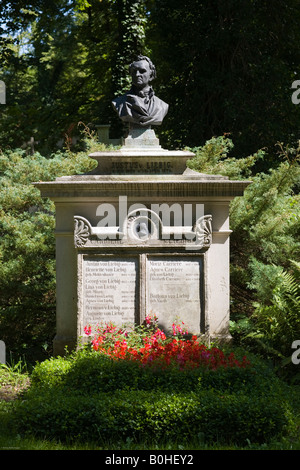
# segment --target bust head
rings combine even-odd
[[[132,78],[132,82],[134,86],[140,90],[146,89],[149,87],[149,83],[156,77],[156,70],[154,65],[150,59],[146,56],[138,55],[135,60],[135,61],[130,64],[129,69],[130,74]]]
[[[147,127],[154,125],[160,125],[168,111],[168,105],[156,96],[152,88],[149,84],[156,76],[156,70],[154,65],[150,59],[146,56],[138,55],[134,61],[129,66],[129,71],[132,78],[132,86],[130,90],[123,95],[115,98],[112,102],[113,107],[123,122],[127,122],[134,126]]]

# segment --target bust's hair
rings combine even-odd
[[[147,56],[141,55],[137,55],[134,61],[129,66],[129,71],[131,75],[131,68],[132,70],[133,63],[139,61],[144,60],[148,62],[151,74],[151,80],[156,78],[156,69],[153,63]]]

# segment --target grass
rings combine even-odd
[[[291,433],[278,441],[267,444],[258,445],[248,442],[247,447],[225,446],[220,446],[216,443],[212,445],[207,445],[201,442],[201,436],[188,444],[184,445],[179,442],[173,442],[160,447],[155,444],[153,446],[135,442],[128,438],[125,442],[106,442],[100,444],[96,442],[81,442],[69,444],[53,440],[39,439],[33,437],[23,437],[16,432],[11,425],[11,417],[13,413],[15,400],[22,400],[22,394],[30,385],[30,374],[24,366],[20,362],[13,366],[0,365],[0,450],[95,450],[112,451],[135,450],[152,450],[156,451],[160,450],[164,451],[175,450],[181,451],[188,450],[300,450],[300,385],[288,386],[289,400],[293,407],[293,412],[297,418],[295,428],[289,432]]]
[[[20,360],[17,364],[9,366],[8,365],[0,364],[0,400],[6,401],[10,401],[14,399],[18,396],[20,392],[25,390],[29,386],[30,382],[29,375],[26,366],[25,367]]]

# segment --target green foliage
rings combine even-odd
[[[294,193],[294,187],[299,180],[300,172],[299,163],[291,163],[284,161],[276,169],[272,169],[267,173],[259,174],[252,178],[252,183],[246,190],[243,198],[236,198],[231,205],[231,225],[240,243],[246,239],[249,247],[247,254],[251,251],[263,261],[270,263],[274,262],[286,265],[286,260],[296,258],[299,253],[299,242],[297,238],[297,233],[299,226],[299,195]]]
[[[251,174],[251,169],[258,159],[264,159],[266,152],[260,151],[252,156],[242,159],[229,158],[228,154],[233,148],[232,140],[224,137],[216,137],[206,142],[204,146],[194,149],[196,155],[189,163],[190,168],[202,172],[226,175],[230,178],[249,179],[252,183],[245,189],[244,196],[233,199],[230,208],[230,221],[233,232],[231,236],[231,292],[232,296],[231,315],[232,334],[237,341],[243,341],[265,354],[274,358],[291,356],[292,341],[300,337],[299,308],[299,276],[297,264],[294,260],[299,259],[299,207],[300,201],[297,189],[300,181],[299,154],[299,147],[293,148],[279,144],[280,153],[277,166],[264,173]]]
[[[117,120],[111,105],[112,96],[128,87],[128,66],[134,54],[144,50],[146,13],[144,0],[134,0],[100,1],[96,0],[71,2],[64,0],[53,2],[43,1],[31,2],[30,9],[25,12],[19,2],[12,4],[10,8],[0,5],[0,14],[4,24],[2,42],[6,41],[5,67],[0,77],[6,83],[7,95],[6,105],[1,108],[0,148],[30,147],[30,138],[35,137],[34,148],[46,155],[58,149],[66,139],[69,143],[80,138],[77,129],[77,122],[82,121],[88,122],[90,127],[100,124],[115,124]]]
[[[32,373],[31,379],[33,387],[62,385],[70,391],[79,391],[83,394],[90,395],[101,392],[112,392],[117,389],[129,389],[149,391],[153,389],[164,391],[171,390],[175,392],[186,392],[216,389],[221,392],[232,393],[240,392],[249,393],[253,389],[260,390],[264,393],[270,392],[277,383],[276,379],[268,369],[254,359],[255,368],[226,368],[220,367],[212,373],[208,368],[203,367],[181,370],[174,366],[165,368],[140,367],[140,364],[134,361],[122,360],[117,361],[98,353],[85,351],[76,352],[74,361],[73,356],[69,359],[50,359],[40,364],[36,365]],[[262,375],[266,379],[261,381]]]
[[[300,267],[299,263],[293,262],[294,272],[288,272],[279,266],[273,266],[273,270],[270,270],[270,266],[266,267],[253,259],[253,286],[259,294],[260,301],[255,304],[254,318],[256,331],[253,337],[264,341],[269,348],[275,353],[281,358],[291,356],[291,348],[292,342],[300,337]],[[266,280],[270,281],[267,284]]]
[[[102,442],[106,440],[120,440],[132,439],[138,442],[153,442],[161,445],[169,441],[197,440],[198,436],[207,443],[226,443],[245,444],[247,439],[261,444],[280,434],[287,422],[282,403],[273,401],[266,397],[222,396],[214,392],[207,392],[203,394],[176,394],[153,391],[147,392],[126,391],[122,390],[109,394],[100,394],[96,397],[82,396],[73,394],[67,395],[61,391],[44,393],[22,403],[16,411],[19,432],[29,431],[37,436],[62,440],[85,440]]]
[[[127,361],[115,361],[101,355],[82,350],[69,357],[52,359],[36,366],[33,372],[31,388],[15,406],[14,418],[19,432],[49,438],[72,441],[76,439],[101,442],[116,439],[124,441],[129,438],[138,442],[155,442],[161,445],[167,441],[196,441],[245,444],[247,439],[253,442],[265,442],[281,434],[289,423],[290,418],[288,402],[284,398],[280,383],[269,369],[259,361],[253,359],[253,365],[248,369],[206,371],[200,368],[193,371],[167,370],[163,371],[143,368]]]
[[[28,385],[29,381],[29,377],[27,369],[27,365],[18,360],[18,363],[9,365],[5,364],[0,364],[0,388],[5,387],[11,386],[16,390],[23,387]]]
[[[35,343],[38,348],[35,354],[39,354],[43,347],[47,348],[53,339],[55,322],[55,249],[54,230],[55,224],[54,205],[50,200],[41,198],[39,190],[34,187],[33,182],[43,180],[52,180],[61,175],[81,173],[91,169],[95,162],[88,158],[85,152],[74,154],[69,152],[63,153],[58,153],[47,159],[38,153],[27,157],[24,151],[18,150],[0,154],[0,235],[0,338],[5,341],[7,349],[22,355],[25,349],[30,357],[30,350]]]
[[[31,383],[33,386],[42,384],[45,387],[52,387],[58,385],[65,379],[65,375],[68,373],[72,366],[72,361],[60,357],[56,358],[52,357],[44,361],[36,364],[31,374]]]
[[[292,0],[288,5],[280,0],[271,2],[247,0],[239,3],[234,0],[205,2],[198,0],[173,0],[171,6],[169,0],[157,0],[151,3],[147,39],[153,52],[152,56],[158,65],[157,94],[170,104],[170,110],[161,130],[161,142],[168,147],[198,146],[214,135],[229,133],[235,143],[234,156],[243,157],[256,152],[257,148],[268,147],[268,159],[260,162],[276,164],[276,150],[274,146],[278,140],[294,144],[298,137],[299,107],[291,102],[291,85],[299,74],[300,53],[298,24],[300,15],[299,1]]]
[[[111,98],[128,87],[128,65],[135,53],[142,52],[150,55],[158,70],[155,92],[170,105],[168,116],[157,130],[165,148],[199,146],[213,135],[230,134],[235,142],[235,157],[244,157],[255,152],[257,148],[269,147],[268,162],[276,166],[276,152],[274,146],[278,139],[292,144],[297,139],[300,108],[291,102],[292,84],[299,74],[300,53],[299,28],[300,7],[297,0],[291,0],[288,5],[280,0],[271,2],[246,0],[239,4],[234,0],[223,2],[203,2],[199,0],[113,0],[92,0],[60,1],[35,0],[0,3],[0,52],[2,69],[0,78],[7,84],[7,104],[1,107],[0,148],[27,146],[32,136],[35,140],[35,148],[44,154],[54,152],[59,141],[76,137],[76,124],[82,120],[92,125],[111,123],[114,131],[121,131],[111,105]],[[263,159],[264,169],[269,165]]]
[[[207,174],[219,174],[227,176],[231,179],[241,179],[250,176],[252,168],[258,160],[264,157],[264,152],[260,151],[253,155],[245,158],[239,158],[239,159],[227,156],[234,147],[232,140],[224,136],[220,136],[218,137],[214,137],[207,141],[203,146],[190,149],[195,155],[188,163],[189,168]]]
[[[233,303],[232,308],[233,319],[237,320],[234,316],[249,315],[253,309],[253,300],[268,306],[274,286],[273,280],[276,270],[290,271],[292,267],[290,260],[295,260],[299,258],[299,206],[300,200],[296,190],[300,174],[298,159],[298,149],[295,149],[296,155],[294,159],[280,161],[276,169],[272,169],[267,173],[257,174],[251,178],[252,184],[248,186],[242,198],[236,198],[231,204],[230,212],[232,233],[231,240],[231,275]],[[289,347],[292,341],[290,337],[285,349]],[[284,313],[288,316],[288,310]],[[298,330],[295,323],[294,328]]]
[[[113,12],[117,21],[117,28],[115,33],[116,45],[113,55],[111,59],[112,63],[111,78],[111,94],[113,97],[121,95],[130,89],[131,85],[131,79],[129,75],[129,65],[134,59],[137,54],[145,53],[145,40],[146,12],[145,0],[115,0]],[[115,112],[110,118],[111,128],[111,135],[118,138],[126,133],[125,127]]]
[[[115,62],[112,75],[112,85],[113,91],[116,96],[122,94],[130,88],[131,82],[129,78],[128,67],[129,63],[133,60],[135,56],[143,51],[145,46],[145,32],[144,27],[146,23],[145,12],[145,4],[144,0],[117,0],[115,3],[115,12],[118,22],[118,46],[116,52]]]

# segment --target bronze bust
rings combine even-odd
[[[112,102],[113,107],[118,114],[121,120],[136,126],[149,127],[152,125],[160,125],[168,111],[169,106],[155,95],[150,83],[156,76],[156,70],[154,65],[148,57],[139,54],[134,62],[130,63],[129,70],[132,80],[132,86],[130,90],[123,95],[114,99]]]

